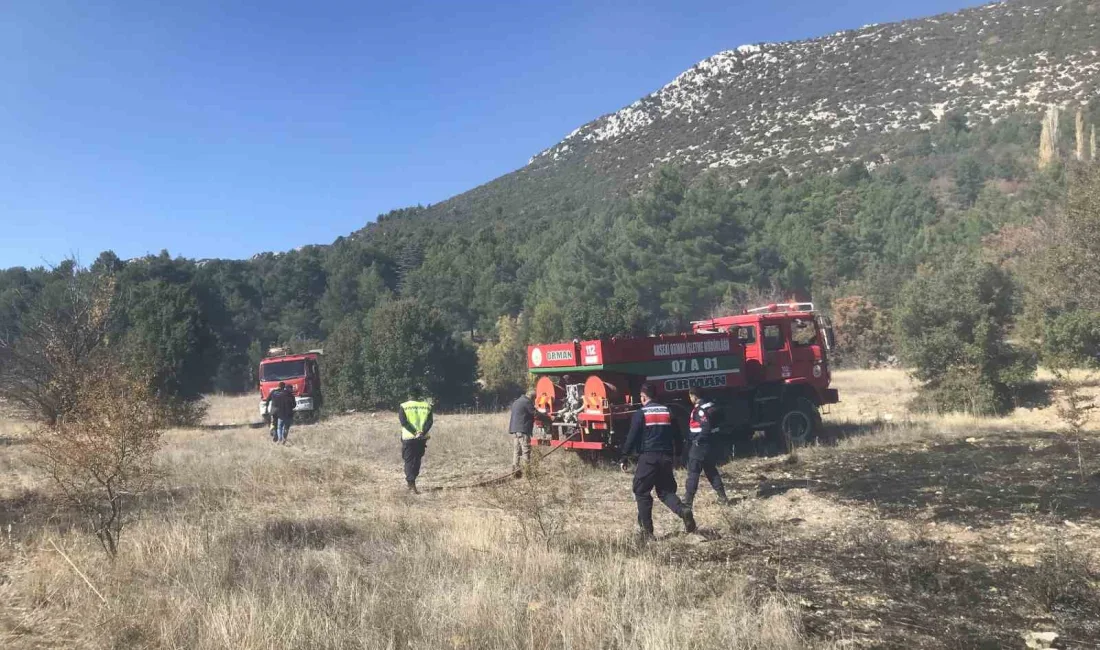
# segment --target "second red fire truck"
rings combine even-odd
[[[820,408],[839,402],[838,392],[830,386],[828,358],[833,336],[830,322],[814,310],[812,303],[771,304],[736,315],[694,322],[690,334],[613,338],[528,346],[528,370],[536,376],[536,406],[552,418],[545,434],[534,439],[539,444],[594,451],[617,449],[624,441],[631,416],[640,406],[637,393],[645,381],[657,386],[657,399],[671,408],[685,423],[690,409],[686,391],[697,385],[722,407],[723,430],[731,441],[743,436],[766,437],[788,449],[814,440],[821,428]]]

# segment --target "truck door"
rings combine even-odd
[[[308,360],[306,363],[306,383],[307,395],[316,396],[320,390],[320,378],[316,361],[312,360]]]
[[[785,323],[778,321],[774,322],[763,322],[762,327],[762,343],[764,358],[765,381],[781,381],[791,377],[793,373],[791,353]]]
[[[814,365],[821,361],[821,350],[816,323],[812,319],[804,318],[795,318],[790,321],[790,335],[792,366],[792,373],[793,377],[811,378]]]
[[[744,347],[744,373],[746,384],[755,385],[761,383],[765,378],[763,359],[762,345],[757,333],[757,325],[743,325],[735,327],[738,339]]]

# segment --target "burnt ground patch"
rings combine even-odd
[[[1022,647],[1022,631],[1055,628],[1069,647],[1100,647],[1100,576],[1086,558],[1050,539],[1035,564],[1018,563],[996,546],[965,545],[923,536],[923,526],[942,521],[997,537],[1004,526],[1047,525],[1069,521],[1092,527],[1100,520],[1100,483],[1092,466],[1082,477],[1076,446],[1057,434],[1038,432],[979,433],[972,439],[861,449],[826,448],[802,456],[795,462],[760,459],[727,472],[739,492],[770,500],[797,489],[868,514],[866,523],[838,523],[836,529],[809,529],[801,519],[765,519],[744,508],[729,518],[721,539],[697,546],[670,562],[684,563],[702,572],[736,570],[748,574],[759,588],[785,594],[800,603],[805,630],[814,637],[829,640],[853,640],[867,647],[910,648],[987,648]],[[1081,455],[1094,465],[1100,464],[1100,440],[1088,439],[1080,442]],[[900,536],[888,522],[908,522]]]
[[[1046,626],[1058,629],[1065,641],[1090,642],[1100,637],[1100,593],[1095,586],[1095,576],[1080,559],[1064,556],[1031,566],[1007,565],[992,557],[960,557],[948,543],[927,539],[895,539],[883,527],[868,525],[820,540],[792,534],[799,524],[793,521],[736,532],[720,541],[698,547],[682,561],[705,572],[724,570],[730,566],[751,576],[759,590],[785,593],[799,604],[806,633],[823,640],[853,640],[864,646],[891,648],[990,648],[1021,647],[1021,632]]]
[[[980,439],[936,442],[898,447],[861,449],[825,449],[796,463],[766,462],[749,465],[755,470],[734,479],[741,491],[756,491],[760,497],[773,496],[794,488],[806,488],[819,495],[875,506],[886,517],[942,521],[977,527],[1002,524],[1022,515],[1043,515],[1060,520],[1088,520],[1100,518],[1100,475],[1093,466],[1081,476],[1076,447],[1057,434],[1008,432],[1001,434],[982,433]],[[1082,439],[1079,451],[1088,464],[1100,465],[1100,439]]]
[[[866,451],[839,451],[827,455],[813,466],[821,479],[812,490],[849,500],[872,504],[889,517],[908,518],[923,512],[927,518],[978,527],[1007,522],[1020,514],[1042,514],[1064,520],[1090,519],[1100,516],[1100,483],[1095,476],[1082,476],[1079,470],[1076,450],[1058,435],[1005,433],[985,436],[975,442],[957,441],[931,443],[924,447]],[[1086,458],[1100,458],[1100,440],[1081,441],[1081,453]]]

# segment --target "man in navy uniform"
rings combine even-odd
[[[676,493],[677,485],[673,471],[674,455],[682,445],[681,435],[669,409],[653,399],[656,395],[656,388],[651,382],[641,386],[640,397],[642,407],[634,415],[620,461],[622,471],[626,472],[628,468],[628,455],[637,452],[638,458],[633,480],[633,491],[637,503],[638,523],[645,539],[652,539],[654,531],[652,517],[653,498],[652,492],[655,488],[658,498],[684,522],[685,531],[690,533],[696,531],[696,524],[690,508],[684,505]]]
[[[728,502],[722,478],[718,470],[712,443],[712,436],[717,433],[718,424],[716,418],[718,414],[714,403],[703,398],[702,391],[697,387],[692,387],[689,391],[689,398],[693,406],[690,417],[687,441],[688,448],[686,456],[688,473],[686,481],[684,503],[691,508],[698,486],[701,473],[705,474],[712,487],[717,494],[719,503],[724,505]]]

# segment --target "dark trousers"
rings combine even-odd
[[[697,458],[689,456],[687,463],[687,473],[684,502],[690,506],[693,502],[699,483],[700,473],[705,474],[710,484],[719,497],[724,499],[726,495],[723,482],[714,460],[705,456]]]
[[[419,474],[421,466],[421,462],[426,450],[426,440],[422,439],[408,439],[402,441],[402,458],[404,462],[404,468],[406,480],[410,484],[415,482]]]
[[[652,519],[653,498],[651,492],[655,489],[660,500],[678,516],[682,514],[684,506],[676,492],[677,486],[673,470],[673,455],[664,453],[644,453],[639,456],[633,480],[633,491],[637,504],[639,526],[650,534],[654,531]]]

